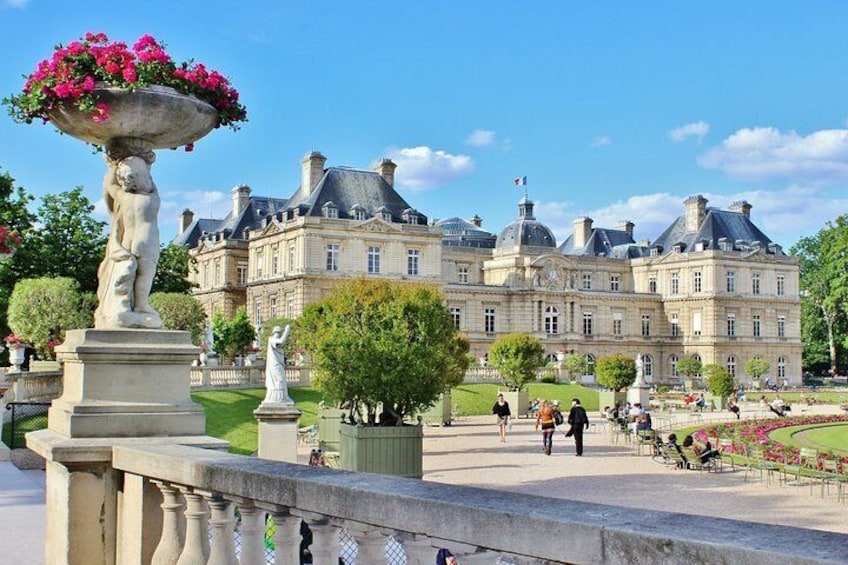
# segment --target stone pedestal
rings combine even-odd
[[[649,402],[650,398],[650,386],[645,381],[638,377],[635,383],[628,388],[627,393],[627,401],[633,404],[640,403],[643,408],[647,410],[650,406]]]
[[[253,412],[259,423],[258,457],[262,458],[293,463],[297,463],[297,440],[298,424],[301,412],[293,403],[264,402]]]
[[[50,407],[48,429],[27,434],[27,446],[46,459],[46,563],[70,563],[103,564],[148,562],[157,539],[161,512],[144,512],[144,508],[162,502],[156,490],[135,477],[125,477],[111,468],[112,446],[119,445],[179,444],[226,450],[229,443],[204,435],[205,417],[201,406],[192,402],[190,396],[190,364],[199,351],[191,342],[188,332],[118,329],[87,329],[67,332],[66,341],[56,350],[64,365],[64,394]],[[118,538],[143,540],[136,544],[123,544],[125,554],[116,556]],[[122,497],[125,488],[145,492],[144,496]]]

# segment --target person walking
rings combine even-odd
[[[500,442],[506,442],[505,435],[506,437],[506,431],[511,415],[509,404],[505,400],[503,394],[498,394],[497,400],[492,409],[492,413],[497,416],[497,422],[499,433]]]
[[[581,405],[579,398],[572,398],[572,407],[569,413],[567,422],[571,426],[566,435],[575,437],[576,456],[582,456],[583,452],[583,435],[584,429],[588,429],[589,425],[589,420],[586,411]]]
[[[543,452],[547,455],[551,455],[552,447],[552,440],[555,430],[555,417],[553,407],[544,399],[537,414],[535,429],[538,431],[541,425],[543,444]]]

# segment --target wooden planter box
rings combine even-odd
[[[318,417],[318,428],[319,448],[325,451],[340,452],[340,434],[341,418],[345,411],[340,409],[331,408],[327,409],[319,410]]]
[[[430,425],[443,425],[447,426],[451,424],[452,418],[452,400],[450,390],[440,396],[435,405],[421,414],[423,422]]]
[[[423,478],[423,429],[421,425],[390,426],[386,427],[374,426],[355,426],[343,423],[340,427],[341,448],[340,453],[340,465],[342,469],[364,472],[368,472],[412,478]]]
[[[504,395],[504,398],[509,405],[511,414],[513,418],[527,417],[529,412],[529,391],[525,390],[520,391],[499,391],[499,393]],[[496,398],[492,402],[493,405],[497,400]]]

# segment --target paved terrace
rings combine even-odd
[[[834,491],[823,499],[818,496],[818,486],[811,496],[808,486],[767,486],[764,481],[744,481],[742,471],[730,472],[728,465],[721,474],[673,470],[653,462],[649,456],[637,456],[628,444],[612,442],[608,433],[595,426],[585,434],[585,456],[575,458],[573,441],[559,433],[555,436],[553,456],[545,456],[541,451],[540,433],[533,430],[533,420],[516,420],[505,444],[499,442],[492,416],[461,418],[449,427],[428,427],[425,431],[424,480],[581,501],[619,505],[632,508],[634,512],[658,510],[848,533],[848,523],[845,519],[846,505],[837,501]],[[44,474],[40,471],[19,471],[10,462],[0,462],[0,531],[5,532],[1,562],[43,564],[44,526]],[[309,450],[301,449],[300,460],[306,462]],[[816,407],[817,412],[834,411],[834,407]],[[680,422],[689,418],[683,414],[674,417]],[[706,414],[705,419],[727,416]]]

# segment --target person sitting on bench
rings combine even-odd
[[[778,396],[769,404],[769,409],[773,412],[780,417],[785,417],[789,407],[785,405],[784,401]]]

